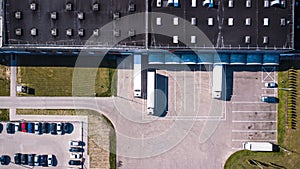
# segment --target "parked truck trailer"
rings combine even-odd
[[[251,151],[269,151],[269,152],[273,151],[273,147],[274,147],[272,143],[266,142],[244,142],[243,144],[243,148]]]
[[[223,65],[219,64],[215,64],[217,65],[214,65],[213,69],[213,73],[212,90],[212,98],[217,99],[221,99],[222,95],[223,81],[224,76]]]
[[[155,94],[156,78],[156,71],[154,70],[148,70],[147,75],[147,113],[153,115],[155,112]]]
[[[134,86],[133,84],[134,90],[134,97],[142,97],[142,89],[141,80],[142,82],[141,73],[141,55],[139,54],[135,54],[133,60],[134,58],[134,65],[133,63],[134,71]]]

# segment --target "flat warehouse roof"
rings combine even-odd
[[[138,0],[112,0],[108,1],[98,0],[42,0],[44,1],[30,0],[21,1],[19,0],[5,0],[5,24],[4,44],[11,46],[16,45],[57,46],[83,46],[92,35],[100,36],[106,33],[110,35],[108,40],[103,44],[94,42],[96,46],[104,46],[113,45],[117,42],[121,45],[145,46],[145,35],[135,35],[135,31],[130,25],[137,21],[133,20],[127,23],[129,26],[125,26],[118,23],[119,18],[127,15],[145,11],[145,2]],[[112,22],[110,29],[105,32],[98,31],[98,29],[111,22]],[[130,34],[129,38],[123,40],[121,39],[121,34]],[[138,23],[141,25],[145,25],[145,23]]]
[[[151,28],[156,32],[160,32],[167,29],[173,32],[174,36],[178,36],[175,44],[172,38],[162,36],[158,34],[152,34],[150,38],[150,46],[164,48],[183,48],[187,47],[204,48],[239,49],[293,49],[293,5],[292,0],[283,0],[278,4],[274,3],[273,0],[217,0],[213,1],[207,0],[197,0],[197,3],[192,5],[192,0],[179,0],[178,7],[163,1],[161,6],[156,5],[157,0],[153,0],[149,9],[153,12],[162,12],[161,16],[157,16],[151,18]],[[196,27],[206,35],[210,42],[208,42],[194,32],[188,31],[188,27]],[[174,15],[173,18],[183,18],[188,22],[174,22],[169,18],[164,15],[164,13]],[[160,24],[155,23],[157,18],[160,18]],[[186,44],[180,44],[180,41],[184,41]]]
[[[41,1],[35,0],[3,0],[4,6],[3,33],[3,46],[16,48],[23,47],[45,47],[49,48],[53,47],[74,48],[88,46],[92,46],[96,48],[110,47],[117,48],[125,48],[176,49],[187,49],[191,48],[200,49],[240,50],[238,49],[255,50],[284,50],[294,49],[293,14],[293,0],[283,0],[279,1],[271,0],[180,0],[171,2],[170,0],[52,0],[45,0]]]

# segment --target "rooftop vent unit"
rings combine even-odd
[[[77,14],[77,18],[80,20],[84,20],[84,13],[82,12],[78,12]]]
[[[51,29],[51,35],[53,36],[57,36],[58,34],[58,30],[56,28],[52,28],[54,29]]]
[[[250,44],[251,42],[251,37],[249,36],[245,36],[245,42],[246,44]]]
[[[214,7],[214,3],[213,0],[204,0],[202,4],[202,6],[210,8],[213,8]]]
[[[128,33],[129,36],[131,37],[135,36],[135,30],[134,29],[130,29]]]
[[[129,3],[128,11],[130,12],[134,12],[135,10],[135,4],[131,3],[130,5]]]
[[[119,29],[115,29],[113,32],[113,34],[115,37],[119,37],[120,35],[120,30]]]
[[[37,36],[37,29],[36,28],[32,28],[30,31],[31,36]]]
[[[50,17],[52,20],[56,20],[58,17],[57,12],[52,12],[50,13]]]
[[[114,20],[118,20],[120,17],[120,12],[114,12],[113,17]]]
[[[100,30],[98,29],[94,29],[93,32],[94,37],[95,36],[99,36],[100,34]]]
[[[68,11],[72,11],[73,10],[72,3],[68,2],[67,4],[66,2],[65,9]]]
[[[264,36],[263,39],[263,44],[268,44],[269,43],[269,39],[268,36]]]
[[[78,35],[81,37],[85,36],[84,35],[84,28],[83,30],[82,28],[78,30]]]
[[[22,19],[22,13],[20,11],[16,11],[15,14],[15,18],[18,19]]]
[[[30,3],[30,9],[33,11],[37,10],[37,4],[35,2],[31,2],[33,3]]]
[[[70,28],[66,30],[66,35],[68,36],[72,36],[73,34],[72,28],[71,30]]]
[[[98,3],[94,3],[92,6],[92,10],[95,11],[99,11],[100,9],[100,4]]]
[[[15,33],[17,36],[21,36],[22,34],[22,29],[21,28],[17,28],[15,29]]]

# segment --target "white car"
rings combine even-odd
[[[57,123],[57,133],[58,135],[62,135],[64,133],[62,132],[63,124],[61,123]]]
[[[70,141],[69,144],[71,146],[83,146],[83,143],[80,141]]]
[[[16,132],[20,131],[20,123],[16,122],[18,123],[14,123],[15,131]]]
[[[82,158],[82,154],[71,153],[70,156],[71,159],[78,159]]]
[[[278,85],[274,82],[266,82],[265,85],[266,88],[276,88],[277,86]]]
[[[39,155],[35,155],[34,158],[34,164],[35,166],[39,166],[40,165],[39,160],[40,162],[40,158]]]
[[[40,130],[41,132],[40,128],[41,124],[39,122],[35,122],[34,127],[35,134],[40,134]]]
[[[48,166],[52,166],[53,162],[53,155],[48,155]]]

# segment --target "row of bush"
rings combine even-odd
[[[296,91],[297,85],[297,72],[294,68],[290,68],[288,72],[288,88],[290,89],[288,93],[288,98],[287,120],[288,128],[295,129],[297,129],[296,128],[297,120],[296,122],[297,114],[296,110],[297,100],[297,89]]]

